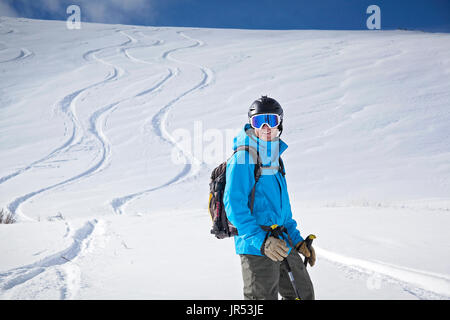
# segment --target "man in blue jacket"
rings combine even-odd
[[[234,138],[234,147],[235,151],[239,146],[248,146],[257,150],[262,164],[261,175],[255,185],[255,161],[247,150],[239,150],[227,161],[226,174],[226,183],[223,200],[228,219],[238,229],[238,234],[235,238],[235,245],[236,253],[240,255],[244,285],[244,299],[278,299],[278,293],[285,299],[295,299],[296,295],[288,276],[286,263],[280,263],[286,258],[292,271],[296,286],[300,292],[302,299],[314,299],[314,293],[313,286],[307,271],[298,252],[309,258],[309,263],[312,267],[315,262],[315,253],[313,248],[308,249],[300,233],[297,229],[297,224],[292,215],[285,177],[279,157],[286,149],[287,145],[279,137],[282,131],[283,111],[279,103],[275,100],[266,96],[262,96],[251,105],[248,112],[249,122],[239,134]],[[278,236],[268,233],[271,226],[281,226],[286,231]],[[255,186],[253,208],[251,211],[251,191]]]

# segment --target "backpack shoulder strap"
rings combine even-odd
[[[237,148],[234,152],[235,153],[238,151],[242,150],[246,150],[247,151],[251,154],[256,165],[255,166],[255,172],[254,170],[255,178],[255,184],[252,189],[251,194],[250,205],[249,205],[251,213],[252,211],[253,213],[253,209],[255,194],[255,190],[256,184],[261,176],[261,172],[262,162],[258,153],[256,149],[253,147],[246,145],[242,145]]]
[[[283,161],[281,157],[279,157],[279,170],[282,175],[285,176],[285,170]]]
[[[261,173],[262,162],[258,152],[255,148],[247,145],[243,145],[238,147],[237,148],[234,152],[234,153],[238,152],[236,151],[245,150],[249,152],[249,153],[252,157],[256,165],[255,166],[255,181],[258,181],[259,177],[260,177]]]

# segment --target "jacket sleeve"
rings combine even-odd
[[[287,202],[288,204],[288,216],[285,222],[285,226],[292,240],[294,246],[299,242],[304,240],[300,233],[300,232],[297,228],[297,224],[296,220],[294,220],[292,216],[292,212],[289,198],[287,190],[286,180],[284,179],[285,186],[286,196],[288,200]]]
[[[297,222],[292,218],[292,214],[290,218],[285,224],[285,226],[292,240],[294,246],[301,241],[303,241],[304,240],[297,228]]]
[[[251,212],[249,206],[250,195],[255,182],[254,173],[255,165],[251,157],[247,151],[238,151],[227,161],[226,176],[226,183],[223,200],[228,219],[238,229],[238,235],[244,238],[245,240],[259,251],[265,239],[266,232],[261,229]]]

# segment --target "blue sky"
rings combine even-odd
[[[209,27],[222,28],[268,29],[366,29],[366,21],[369,16],[366,12],[367,6],[375,4],[381,8],[381,29],[394,29],[401,28],[450,33],[450,0],[261,0],[104,0],[0,0],[0,15],[42,19],[67,20],[66,8],[72,4],[79,5],[81,10],[81,21],[120,24],[163,26]]]

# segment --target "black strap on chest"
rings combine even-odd
[[[263,166],[262,163],[261,159],[257,150],[253,147],[247,145],[243,145],[238,147],[237,148],[234,152],[235,153],[241,150],[245,150],[249,152],[249,153],[253,158],[255,165],[255,169],[254,173],[255,179],[255,183],[252,189],[251,194],[250,202],[249,206],[252,213],[253,213],[254,200],[255,196],[255,192],[256,184],[261,176],[262,168],[271,168],[271,166]],[[285,175],[285,171],[283,162],[280,156],[279,159],[279,163],[278,170],[284,177]]]

